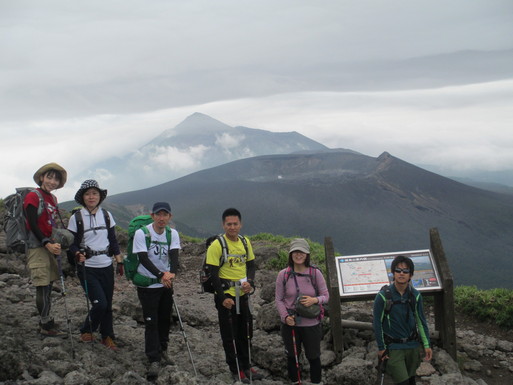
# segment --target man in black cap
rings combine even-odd
[[[150,380],[158,376],[161,358],[169,364],[170,360],[167,354],[167,350],[173,302],[173,281],[178,268],[178,258],[180,247],[180,241],[178,232],[168,226],[172,217],[170,205],[166,202],[157,202],[153,206],[151,215],[153,222],[135,232],[133,246],[133,252],[137,254],[140,262],[137,272],[143,276],[152,279],[156,279],[160,281],[145,287],[137,286],[138,296],[142,306],[145,328],[145,352],[150,363],[150,367],[147,375]],[[146,239],[148,236],[150,240],[149,247]]]

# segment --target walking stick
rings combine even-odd
[[[88,294],[89,294],[88,289],[87,279],[85,261],[82,264],[83,274],[84,284],[85,296],[86,298],[87,314],[91,336],[91,341],[92,339],[93,331],[92,326],[92,322],[91,318],[89,301]],[[86,252],[82,249],[79,251],[83,254]]]
[[[195,376],[197,376],[197,372],[189,344],[183,325],[183,323],[176,302],[177,301],[173,299],[174,308],[175,308],[179,322],[180,326],[180,330],[184,339],[185,340],[188,351],[189,356],[192,364]]]
[[[384,384],[384,380],[387,362],[388,360],[388,358],[382,358],[389,355],[389,351],[390,350],[386,349],[380,359],[380,361],[378,365],[378,371],[381,375],[380,381],[380,385],[382,385]],[[378,377],[378,382],[379,380],[379,375]]]
[[[75,356],[75,352],[72,333],[71,328],[71,322],[68,311],[66,297],[66,291],[64,281],[64,277],[62,269],[61,256],[60,254],[55,257],[57,257],[58,267],[60,278],[62,289],[61,293],[64,300],[64,304],[67,323],[68,331],[69,336],[71,345],[72,357],[74,360]]]
[[[301,385],[300,367],[299,364],[298,351],[296,341],[295,331],[295,327],[292,327],[292,336],[294,352],[296,364],[298,381],[298,384]]]
[[[240,382],[242,381],[241,376],[240,370],[239,361],[236,344],[234,331],[233,324],[231,309],[228,309],[229,313],[229,321],[232,334],[232,341],[235,355],[237,370],[238,377]]]
[[[248,352],[249,368],[249,376],[250,384],[252,384],[252,372],[251,367],[252,369],[251,356],[251,346],[250,329],[250,325],[249,318],[246,323],[247,329],[248,348]]]

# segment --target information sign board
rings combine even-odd
[[[391,263],[396,256],[403,255],[411,258],[415,266],[414,274],[412,279],[412,283],[415,288],[420,291],[435,291],[441,289],[441,285],[439,275],[433,258],[429,249],[425,250],[420,250],[372,254],[368,254],[345,256],[335,256],[336,261],[338,280],[340,291],[340,296],[351,296],[375,294],[378,293],[382,286],[391,283],[393,276],[390,272]]]

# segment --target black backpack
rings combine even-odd
[[[205,250],[205,256],[203,262],[202,267],[199,273],[200,279],[200,286],[201,292],[215,293],[215,289],[213,283],[210,266],[206,263],[207,253]],[[229,252],[227,244],[223,234],[219,234],[210,237],[205,241],[206,249],[216,240],[220,242],[222,249],[222,253],[220,259],[220,268],[227,260]],[[245,237],[239,234],[238,236],[244,246],[246,254],[246,259],[248,254],[248,247],[247,242]],[[223,289],[228,289],[228,288],[222,279]]]
[[[392,301],[392,295],[391,290],[389,285],[384,285],[381,289],[384,293],[384,299],[385,303],[384,310],[382,316],[382,321],[389,315],[392,308],[395,304],[402,303],[399,301]],[[409,288],[409,297],[408,302],[414,315],[416,312],[416,299],[411,290]]]
[[[16,189],[16,193],[10,195],[5,198],[4,203],[6,210],[4,220],[4,230],[6,234],[6,245],[8,249],[21,253],[25,253],[28,246],[29,233],[26,222],[26,214],[23,206],[24,200],[27,194],[33,191],[39,196],[39,203],[37,212],[38,218],[44,210],[44,199],[40,192],[36,188],[26,187],[21,187]]]
[[[81,243],[83,239],[84,233],[84,227],[83,218],[81,212],[82,207],[76,207],[71,211],[71,215],[75,215],[76,225],[77,223],[77,233]],[[67,252],[67,258],[70,265],[75,266],[76,262],[74,254],[68,249]],[[103,213],[107,230],[110,228],[110,217],[106,209],[101,208]],[[110,251],[109,254],[110,256]]]

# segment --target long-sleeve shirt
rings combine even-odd
[[[390,349],[409,349],[419,346],[419,340],[406,340],[412,336],[417,329],[421,344],[426,348],[430,347],[429,331],[424,314],[422,296],[415,288],[411,287],[407,289],[403,295],[398,292],[394,285],[390,285],[393,304],[387,317],[385,313],[386,300],[385,291],[381,290],[375,297],[373,312],[373,323],[375,336],[379,350]],[[405,342],[392,342],[387,345],[385,342],[385,335],[395,340],[405,340]],[[412,310],[411,302],[413,299],[415,311]]]
[[[289,275],[286,269],[281,270],[278,275],[276,281],[275,302],[282,322],[285,323],[286,316],[290,315],[289,311],[294,311],[298,292],[304,295],[318,298],[320,304],[324,304],[328,302],[329,298],[329,294],[326,283],[321,271],[316,268],[311,268],[304,273],[296,274],[297,289],[292,270]],[[302,327],[313,326],[319,323],[320,319],[315,319],[300,317],[296,317],[300,319],[297,325]],[[314,286],[314,282],[317,287],[317,292]],[[312,275],[310,277],[310,269]],[[286,276],[288,274],[288,280]]]

